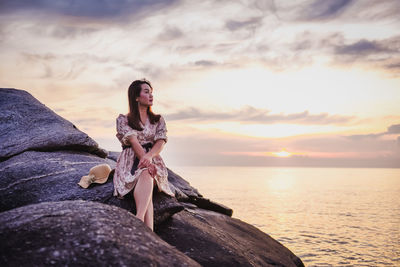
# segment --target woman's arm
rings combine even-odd
[[[156,141],[151,150],[143,155],[139,162],[138,167],[139,168],[143,166],[147,166],[152,163],[152,158],[158,155],[160,155],[159,154],[163,148],[165,143],[165,141],[161,139],[160,139]]]
[[[157,140],[150,151],[148,153],[152,156],[150,157],[154,157],[158,155],[159,155],[159,154],[162,150],[165,144],[165,141],[162,139],[158,139],[160,140]]]
[[[138,166],[138,168],[145,167],[147,167],[149,172],[152,177],[156,174],[156,170],[155,166],[151,163],[151,158],[145,155],[147,154],[144,149],[140,144],[136,136],[129,136],[128,139],[136,156],[140,159]]]
[[[134,151],[135,155],[140,159],[146,154],[144,149],[140,144],[136,136],[132,135],[133,136],[129,136],[128,139],[131,146]]]

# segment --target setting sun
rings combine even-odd
[[[272,152],[272,154],[278,157],[288,157],[292,155],[292,154],[284,150],[283,150],[279,152]]]

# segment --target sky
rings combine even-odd
[[[168,130],[168,141],[161,155],[168,166],[198,165],[255,166],[358,167],[400,167],[400,0],[303,0],[291,1],[255,0],[227,1],[223,0],[185,1],[85,0],[0,0],[0,87],[23,89],[97,141],[100,146],[110,151],[121,151],[121,146],[116,137],[115,120],[117,116],[128,112],[127,90],[132,80],[145,78],[151,81],[154,91],[153,112],[164,115]]]

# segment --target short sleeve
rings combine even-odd
[[[167,129],[165,121],[163,117],[161,116],[156,128],[156,133],[154,139],[154,141],[156,141],[160,139],[163,139],[166,143],[168,140],[167,133]]]
[[[138,131],[131,128],[128,124],[128,122],[127,117],[121,114],[120,114],[116,120],[116,127],[117,133],[116,135],[119,140],[122,144],[122,145],[129,146],[130,144],[128,138],[131,136],[136,136],[138,135]]]

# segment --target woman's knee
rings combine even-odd
[[[154,180],[154,179],[150,174],[147,169],[143,171],[142,172],[139,177],[139,179],[149,179]]]

